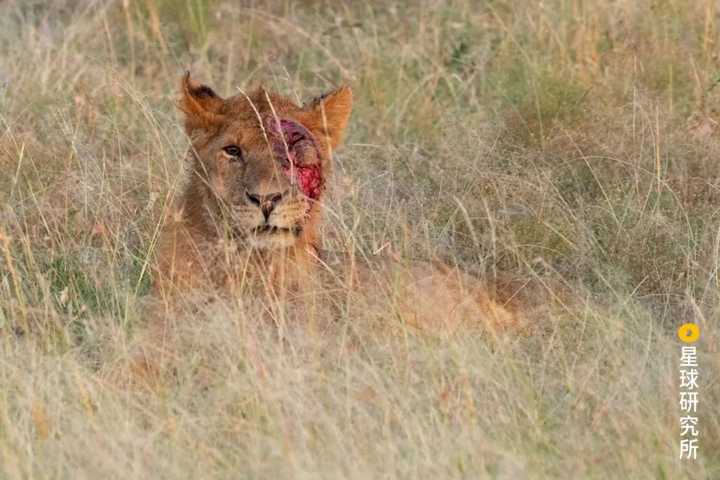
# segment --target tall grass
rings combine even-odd
[[[218,0],[42,1],[9,0],[0,4],[0,394],[0,478],[719,478],[720,423],[713,407],[719,403],[718,302],[719,228],[718,31],[715,1],[641,1],[344,2],[226,2]],[[120,370],[147,317],[152,253],[162,213],[172,202],[183,181],[182,159],[188,144],[173,107],[179,75],[187,68],[228,96],[260,83],[300,101],[346,81],[353,86],[356,103],[345,147],[335,155],[334,187],[327,207],[326,248],[366,255],[389,250],[406,259],[440,258],[484,278],[503,273],[558,286],[557,298],[537,298],[530,329],[493,336],[480,330],[438,337],[415,331],[399,322],[391,299],[373,299],[340,287],[307,313],[269,299],[244,297],[190,305],[178,327],[181,347],[163,389],[130,391],[109,380],[107,372]],[[678,344],[674,329],[689,320],[701,327],[700,455],[697,461],[679,461]]]

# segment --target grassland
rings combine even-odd
[[[712,0],[327,2],[240,2],[204,0],[47,1],[5,0],[0,9],[0,478],[285,478],[720,479],[720,293],[720,124],[720,16]],[[562,288],[566,299],[534,316],[531,330],[491,336],[482,331],[436,337],[399,325],[390,304],[364,312],[351,308],[332,318],[320,307],[316,322],[298,321],[285,306],[251,297],[194,305],[194,321],[183,325],[184,354],[176,358],[175,377],[159,390],[123,389],[105,374],[123,361],[142,323],[152,278],[148,266],[161,216],[183,182],[183,156],[188,146],[174,104],[179,76],[187,68],[226,95],[261,84],[301,100],[345,81],[353,86],[356,103],[345,147],[338,154],[327,218],[327,247],[367,254],[390,248],[405,258],[440,258],[484,278],[502,272]],[[681,349],[674,330],[686,320],[700,324],[700,457],[695,461],[679,460],[678,362]],[[337,296],[352,307],[356,291]]]

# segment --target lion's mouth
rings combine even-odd
[[[248,230],[240,229],[238,228],[233,230],[232,236],[236,238],[244,238],[249,236],[258,237],[264,237],[278,235],[291,234],[297,237],[302,233],[302,226],[299,225],[291,227],[281,227],[264,224]]]
[[[296,244],[302,231],[302,226],[284,227],[280,227],[266,224],[247,230],[235,231],[234,236],[242,243],[254,248],[264,250],[271,250],[290,247]]]
[[[253,228],[251,231],[252,234],[257,235],[269,235],[287,233],[291,233],[297,236],[301,233],[303,227],[297,226],[291,228],[279,227],[271,225],[264,225]]]

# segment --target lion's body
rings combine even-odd
[[[156,292],[169,297],[196,289],[236,291],[257,286],[291,295],[307,290],[321,290],[324,277],[370,297],[388,296],[396,309],[396,317],[413,326],[451,331],[461,325],[504,326],[517,322],[518,315],[496,301],[480,281],[455,269],[426,263],[407,264],[387,258],[371,262],[351,262],[341,259],[332,266],[320,259],[321,243],[318,226],[321,220],[323,191],[330,174],[332,149],[338,145],[349,116],[352,100],[350,90],[344,87],[302,108],[285,98],[259,90],[247,96],[240,95],[223,100],[207,87],[195,84],[186,76],[183,82],[181,106],[186,115],[186,129],[193,143],[189,156],[191,178],[174,211],[167,217],[158,247]],[[278,197],[279,201],[270,205],[261,202]]]

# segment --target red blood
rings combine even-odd
[[[301,167],[297,167],[298,173],[297,172],[298,182],[306,196],[314,200],[319,199],[322,185],[322,180],[319,165],[310,165],[312,166]]]
[[[288,176],[292,175],[305,196],[313,200],[319,200],[324,185],[320,165],[317,146],[311,133],[300,123],[290,119],[278,119],[268,116],[265,120],[266,128],[273,139],[273,149],[276,156],[285,161],[284,171]]]
[[[297,182],[305,196],[313,200],[318,200],[322,191],[323,182],[319,165],[311,165],[303,166],[294,164],[292,170],[295,176]],[[291,168],[289,166],[284,170],[289,176],[291,173]]]

